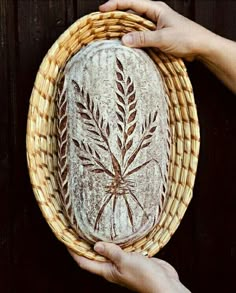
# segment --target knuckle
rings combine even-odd
[[[164,2],[160,1],[159,1],[155,3],[157,8],[160,8],[158,9],[162,12],[166,12],[168,9],[168,11],[172,8]]]
[[[114,246],[112,245],[108,247],[107,253],[109,258],[115,261],[115,263],[120,263],[122,258],[122,254],[120,250],[116,247],[112,247]]]
[[[121,264],[123,259],[122,256],[122,254],[121,253],[116,251],[115,254],[117,264]]]
[[[163,32],[164,31],[160,30],[158,32],[158,42],[160,46],[163,42]]]
[[[159,260],[160,266],[173,277],[177,279],[179,279],[179,276],[177,272],[174,267],[167,262],[162,260]]]
[[[166,2],[161,1],[157,1],[156,4],[157,5],[160,7],[165,8],[169,6],[165,3]]]
[[[127,253],[126,251],[123,255],[123,256],[120,260],[119,265],[120,271],[123,271],[125,269],[129,268],[129,267],[132,263],[132,258],[133,260],[132,253]]]
[[[142,30],[137,36],[137,43],[142,46],[146,44],[146,36],[144,32]]]

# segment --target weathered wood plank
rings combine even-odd
[[[13,243],[12,254],[12,258],[13,268],[10,274],[12,277],[13,292],[48,292],[49,288],[55,283],[55,279],[50,277],[50,272],[45,273],[45,267],[49,267],[53,272],[53,268],[49,265],[54,262],[49,256],[60,244],[53,235],[48,227],[41,214],[35,201],[29,181],[28,172],[26,165],[25,148],[26,122],[30,95],[37,70],[43,58],[47,51],[56,39],[73,21],[73,1],[58,1],[18,1],[16,8],[16,15],[14,19],[17,30],[17,60],[16,64],[17,68],[16,95],[16,103],[13,108],[15,112],[14,116],[16,120],[16,145],[14,165],[15,173],[12,184],[12,190],[13,203],[11,207],[12,213],[13,234],[11,239]],[[59,268],[59,259],[56,267]],[[61,253],[56,253],[57,257]],[[37,287],[35,289],[35,283],[37,283]]]
[[[236,139],[235,132],[236,126],[235,111],[236,103],[235,96],[230,92],[202,65],[196,63],[194,67],[192,79],[199,111],[202,134],[202,150],[201,152],[194,208],[195,212],[195,229],[196,259],[194,273],[194,287],[197,292],[206,291],[225,291],[225,290],[234,292],[236,288],[232,281],[231,275],[234,269],[230,263],[236,258],[230,253],[235,250],[236,236],[232,232],[235,228],[233,222],[235,215],[235,193],[233,185],[236,175],[232,162],[236,161],[235,148]],[[196,21],[220,35],[236,40],[235,17],[234,17],[236,6],[236,1],[212,1],[195,1],[195,17]]]
[[[0,227],[0,254],[1,274],[0,291],[7,292],[11,290],[12,286],[12,275],[11,277],[12,263],[12,206],[14,203],[11,185],[14,174],[13,164],[14,152],[16,145],[15,133],[16,123],[14,112],[15,98],[15,80],[16,76],[15,71],[15,38],[14,5],[13,1],[0,1],[0,51],[1,65],[0,69],[1,91],[1,109],[2,107],[0,118],[0,192],[1,204]]]
[[[202,25],[211,30],[227,38],[231,38],[231,39],[235,40],[236,28],[236,20],[234,16],[236,12],[236,2],[233,0],[218,1],[216,0],[201,0],[199,1],[195,1],[195,20]]]
[[[183,219],[180,226],[175,234],[167,245],[158,253],[157,257],[161,258],[169,262],[175,267],[179,274],[182,282],[191,290],[194,290],[193,278],[195,258],[195,249],[196,249],[194,241],[195,240],[194,221],[194,204],[195,202],[194,197],[196,196],[194,191],[193,199],[187,210],[186,214]],[[194,17],[194,1],[168,0],[170,1],[165,1],[167,4],[179,13],[191,19],[195,18]]]
[[[218,34],[222,35],[227,38],[229,38],[235,41],[236,41],[236,17],[235,19],[236,11],[236,4],[234,0],[228,0],[226,1],[217,1],[216,18],[216,30]]]
[[[76,2],[76,6],[77,18],[79,18],[83,16],[92,12],[98,11],[98,6],[104,2],[106,1],[92,0],[77,0]]]
[[[112,292],[128,292],[130,291],[110,284],[98,277],[81,270],[74,264],[63,245],[56,240],[42,216],[34,199],[28,176],[25,155],[25,137],[28,103],[36,72],[43,57],[57,37],[77,18],[93,11],[98,11],[98,6],[105,0],[52,0],[48,1],[40,0],[1,0],[0,5],[0,59],[1,103],[2,109],[0,117],[0,187],[1,205],[0,228],[0,269],[1,277],[0,292],[40,292],[69,292],[76,288],[82,292],[90,292],[99,287]],[[236,140],[235,97],[201,64],[195,62],[187,66],[193,84],[201,126],[202,145],[197,180],[194,191],[194,197],[178,230],[169,243],[157,256],[168,261],[176,267],[182,281],[193,292],[231,291],[235,292],[236,288],[233,282],[236,257],[235,216],[236,207],[235,200],[235,181],[236,177],[234,164],[236,160],[235,147]],[[201,0],[195,1],[170,0],[166,2],[179,12],[195,20],[201,24],[221,35],[236,40],[236,27],[235,23],[236,1],[232,0],[219,1],[215,0]]]
[[[194,1],[192,0],[188,0],[184,1],[180,0],[168,0],[164,2],[167,4],[179,13],[187,17],[191,18],[193,17],[193,13]]]

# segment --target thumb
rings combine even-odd
[[[122,40],[123,44],[129,47],[158,47],[160,44],[160,31],[137,31],[139,32],[135,32],[129,33],[123,36]]]
[[[101,255],[105,257],[115,264],[119,264],[121,261],[125,253],[123,251],[119,246],[111,243],[99,242],[95,244],[94,249],[97,252]]]

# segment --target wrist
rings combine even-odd
[[[152,278],[149,281],[148,286],[139,292],[142,293],[147,293],[145,292],[152,293],[191,293],[179,280],[168,278],[163,277],[162,279]]]
[[[199,43],[199,47],[196,55],[196,59],[201,61],[205,63],[206,62],[210,61],[217,51],[221,42],[222,37],[221,37],[210,31],[206,31],[209,32],[203,36],[201,41]]]

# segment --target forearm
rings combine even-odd
[[[205,46],[203,46],[201,54],[199,54],[198,59],[204,63],[226,86],[236,94],[236,42],[226,39],[218,35],[212,33],[211,38],[205,40]]]
[[[218,78],[224,82],[226,86],[236,93],[236,43],[219,36],[210,31],[198,24],[180,15],[163,2],[159,1],[149,1],[141,0],[137,1],[125,0],[111,0],[100,7],[100,11],[112,11],[118,9],[124,10],[131,9],[140,14],[144,14],[153,21],[157,23],[157,31],[135,32],[128,33],[129,39],[126,35],[122,40],[124,44],[130,47],[156,47],[165,53],[184,58],[189,61],[197,58],[203,62]]]
[[[152,284],[149,285],[147,290],[141,290],[137,292],[144,293],[155,293],[159,292],[159,293],[163,292],[168,293],[174,293],[172,292],[179,293],[191,293],[191,291],[186,288],[179,280],[173,280],[173,279],[161,281],[157,279],[154,280]],[[155,277],[154,275],[153,277]]]

